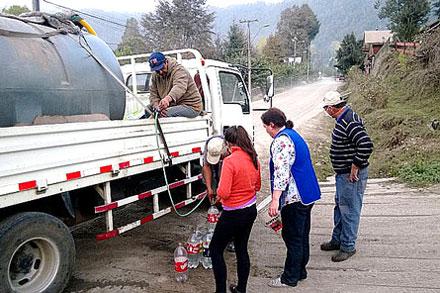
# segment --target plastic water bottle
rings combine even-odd
[[[212,267],[212,261],[210,255],[210,251],[209,249],[210,243],[212,239],[213,233],[212,231],[208,231],[205,235],[203,239],[203,255],[201,259],[201,262],[204,268],[207,269],[211,269]]]
[[[201,240],[201,233],[199,229],[197,229],[197,230],[193,232],[189,238],[187,243],[188,261],[188,267],[191,268],[197,268],[200,262],[200,250],[201,244],[200,246]]]
[[[218,209],[215,205],[212,205],[208,210],[207,218],[208,226],[208,230],[213,232],[218,221],[220,213]]]
[[[182,283],[187,281],[188,279],[188,259],[187,252],[182,243],[179,243],[177,247],[174,252],[174,259],[175,267],[176,281]]]

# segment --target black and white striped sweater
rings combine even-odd
[[[347,106],[342,114],[336,121],[335,127],[332,133],[332,141],[330,151],[330,157],[334,171],[339,174],[350,173],[352,164],[354,164],[360,168],[364,168],[369,165],[368,160],[373,150],[373,144],[364,127],[362,119],[351,108]]]

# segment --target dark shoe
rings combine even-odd
[[[229,286],[229,288],[230,292],[233,293],[245,293],[237,290],[237,286],[232,284]]]
[[[307,275],[302,275],[299,279],[299,281],[303,281],[303,280],[307,279]]]
[[[338,244],[332,241],[328,242],[326,242],[321,244],[320,249],[324,251],[328,251],[339,250],[340,248],[340,244]]]
[[[356,250],[350,251],[352,252],[347,252],[340,250],[340,251],[333,256],[332,256],[331,260],[334,262],[339,262],[344,261],[346,260],[352,256],[356,253]]]

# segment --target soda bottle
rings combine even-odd
[[[189,238],[187,243],[188,261],[188,267],[191,268],[197,268],[199,264],[200,260],[200,253],[199,255],[200,249],[200,232],[198,229],[193,232]]]
[[[219,213],[220,215],[218,208],[214,205],[212,205],[208,210],[207,218],[208,226],[208,230],[210,231],[214,231],[217,221],[218,223]]]
[[[213,233],[212,231],[208,231],[205,235],[203,239],[203,254],[201,260],[201,262],[204,268],[207,269],[211,269],[212,267],[212,261],[210,255],[209,246],[212,239]]]
[[[174,252],[174,259],[175,267],[176,281],[179,282],[186,282],[188,279],[188,261],[187,252],[182,243],[179,243],[177,247]]]

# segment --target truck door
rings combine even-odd
[[[219,71],[220,89],[223,104],[222,105],[222,119],[223,129],[236,125],[240,125],[244,127],[253,140],[253,126],[251,112],[251,106],[249,97],[243,80],[240,74],[238,73],[227,71]]]

